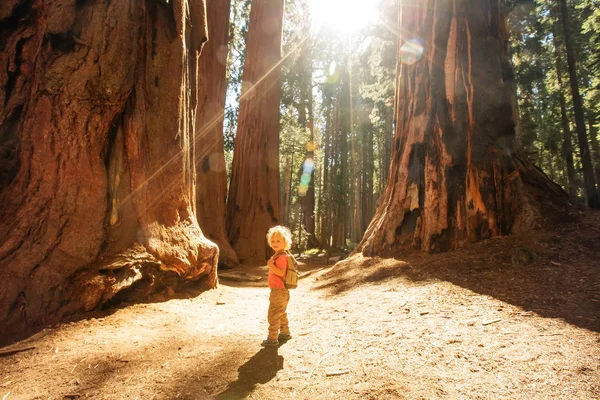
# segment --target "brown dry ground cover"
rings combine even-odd
[[[0,349],[0,399],[215,399],[560,399],[600,399],[600,212],[576,212],[549,231],[487,240],[466,249],[431,255],[419,253],[388,259],[352,257],[330,267],[319,256],[304,260],[300,289],[294,290],[289,308],[293,339],[277,348],[260,348],[260,341],[266,337],[268,294],[264,279],[258,283],[221,281],[218,290],[186,293],[178,299],[125,306],[50,328]],[[246,271],[265,276],[264,267]]]

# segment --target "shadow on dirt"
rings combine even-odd
[[[237,368],[238,374],[237,380],[231,382],[223,389],[226,376],[233,376],[237,360],[243,360],[248,356],[243,346],[236,350],[210,354],[198,354],[188,359],[169,359],[163,365],[172,366],[165,370],[160,364],[165,360],[163,352],[168,349],[168,345],[156,343],[145,347],[146,362],[137,354],[124,354],[118,359],[110,359],[105,356],[84,361],[92,368],[82,368],[77,375],[77,395],[100,398],[108,392],[107,387],[114,384],[118,376],[139,376],[138,389],[142,398],[158,395],[158,398],[170,398],[195,399],[205,398],[227,400],[247,398],[256,388],[256,384],[264,384],[272,380],[284,366],[284,357],[279,355],[277,347],[263,348]],[[149,365],[150,360],[158,361]],[[189,345],[181,344],[186,349]],[[235,349],[232,343],[231,349]]]
[[[471,245],[463,249],[437,254],[415,252],[393,259],[353,257],[339,263],[316,279],[316,290],[327,290],[332,294],[340,294],[362,284],[376,283],[391,279],[406,279],[408,285],[418,282],[446,281],[483,295],[487,295],[548,318],[560,318],[576,326],[600,333],[600,224],[585,225],[580,222],[555,228],[552,232],[540,231],[492,239]]]
[[[191,299],[211,290],[202,282],[184,282],[178,292],[168,288],[156,293],[146,293],[135,284],[131,287],[121,293],[117,293],[112,299],[105,303],[98,306],[95,310],[87,312],[79,312],[72,314],[49,314],[46,318],[43,323],[29,327],[21,327],[21,329],[14,329],[4,334],[0,331],[0,350],[5,347],[21,341],[44,335],[44,331],[69,323],[76,322],[93,318],[104,318],[120,310],[135,304],[147,304],[162,303],[174,299]]]
[[[225,400],[246,398],[255,388],[257,384],[265,384],[274,378],[279,370],[283,369],[284,360],[283,356],[279,355],[277,347],[265,347],[260,350],[238,369],[239,374],[237,380],[230,383],[226,389],[220,393],[216,395],[215,399]]]
[[[404,275],[411,269],[408,263],[391,258],[386,259],[378,257],[368,258],[353,258],[341,262],[332,267],[323,274],[315,278],[316,284],[313,288],[319,290],[328,290],[331,294],[336,295],[351,290],[356,287],[363,284],[374,283],[396,278]]]
[[[80,321],[92,318],[103,318],[134,304],[150,304],[166,302],[175,299],[190,299],[195,298],[210,290],[203,281],[193,282],[182,282],[177,290],[167,286],[157,292],[148,292],[145,281],[141,281],[118,293],[110,300],[92,311],[65,315],[48,315],[43,324],[3,333],[0,326],[0,351],[4,348],[25,340],[44,336],[46,330],[54,328],[67,323]],[[219,284],[232,287],[267,287],[267,266],[262,265],[242,265],[234,269],[219,270]],[[299,262],[300,280],[326,267]]]

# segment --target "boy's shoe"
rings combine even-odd
[[[284,333],[280,333],[278,336],[278,340],[281,340],[286,341],[291,339],[292,337],[293,336],[289,333],[285,334]]]
[[[279,344],[278,340],[272,340],[267,338],[267,339],[262,342],[261,345],[261,346],[266,347],[274,347],[279,345]]]

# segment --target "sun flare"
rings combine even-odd
[[[376,0],[308,0],[313,21],[313,27],[318,30],[323,29],[330,29],[336,32],[347,35],[357,32],[365,27],[377,23],[379,16],[379,9],[380,1]]]

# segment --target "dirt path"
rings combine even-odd
[[[534,263],[526,265],[515,264],[514,255],[523,238],[491,240],[466,251],[430,256],[415,256],[408,264],[400,261],[356,258],[340,263],[333,268],[306,264],[300,288],[293,292],[289,309],[293,339],[276,349],[262,349],[259,342],[266,337],[268,294],[264,279],[257,283],[234,283],[223,281],[218,289],[160,303],[138,304],[116,310],[102,318],[81,320],[50,329],[3,349],[0,358],[0,400],[89,398],[100,399],[281,399],[600,399],[600,274],[593,258],[595,247],[567,265],[564,260],[551,256],[552,241],[545,242]],[[266,270],[256,269],[250,273],[264,276]],[[10,355],[12,349],[34,348]]]

